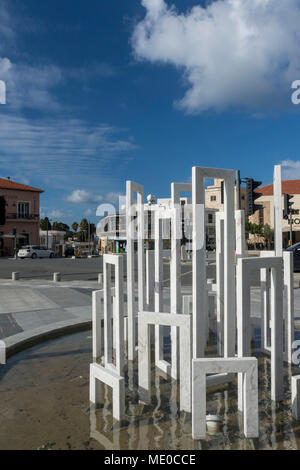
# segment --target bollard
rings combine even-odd
[[[12,275],[12,280],[15,281],[19,280],[20,276],[19,272],[13,272]]]
[[[60,282],[61,280],[61,273],[54,273],[53,276],[53,282]]]
[[[103,274],[98,274],[98,283],[103,285]]]

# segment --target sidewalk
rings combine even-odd
[[[2,280],[0,284],[0,339],[5,343],[7,357],[27,346],[46,339],[81,329],[91,327],[92,311],[92,291],[101,288],[97,282],[85,281],[73,281],[57,283],[50,281],[33,280],[28,281],[22,280],[15,282],[6,280]]]

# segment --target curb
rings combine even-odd
[[[13,356],[17,353],[41,343],[45,342],[48,340],[57,338],[69,334],[91,329],[92,325],[92,321],[90,320],[74,322],[69,320],[56,323],[25,332],[20,333],[7,338],[2,339],[2,343],[4,343],[6,351],[6,358]]]

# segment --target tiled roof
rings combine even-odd
[[[300,180],[285,180],[287,181],[282,181],[282,194],[289,194],[293,195],[296,194],[300,194]],[[258,188],[257,192],[262,194],[264,196],[272,196],[273,194],[273,184],[271,184],[266,186]]]
[[[40,193],[44,192],[43,190],[18,183],[14,181],[2,178],[0,178],[0,189],[22,190],[25,191],[39,192]]]

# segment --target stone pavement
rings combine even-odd
[[[43,280],[22,280],[14,282],[3,279],[0,283],[0,339],[5,342],[8,355],[21,348],[26,343],[32,340],[46,339],[55,333],[60,334],[84,327],[90,327],[92,315],[92,291],[101,288],[97,282],[85,281],[73,281],[57,283]]]
[[[23,280],[18,281],[0,280],[0,339],[5,343],[7,356],[35,343],[60,335],[69,333],[85,328],[91,328],[92,312],[92,290],[98,290],[102,287],[95,281],[68,281],[57,283],[45,280]],[[253,288],[251,296],[251,315],[260,318],[260,294],[259,289]],[[295,289],[295,310],[296,328],[300,329],[300,289]],[[164,298],[165,310],[168,311],[168,299]],[[189,288],[185,287],[183,291],[187,295]]]

